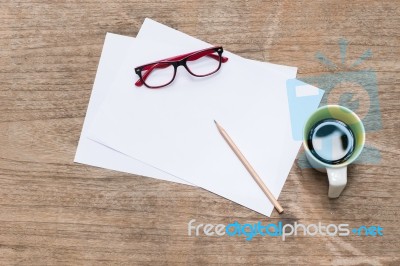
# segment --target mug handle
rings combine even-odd
[[[347,166],[343,166],[345,167],[337,168],[327,168],[328,179],[329,181],[329,186],[328,197],[331,198],[335,198],[339,197],[341,193],[344,189],[347,183]]]

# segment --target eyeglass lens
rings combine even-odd
[[[154,87],[163,86],[171,82],[174,77],[175,73],[175,69],[173,65],[170,63],[158,63],[151,66],[150,66],[148,70],[142,72],[142,77],[146,76],[145,79],[145,84],[151,87]],[[146,75],[147,71],[151,71],[148,74],[147,73]]]
[[[208,50],[210,51],[203,52],[200,54],[196,54],[192,56],[187,59],[186,64],[191,73],[197,76],[206,76],[211,74],[215,72],[219,69],[221,62],[219,54],[216,51],[212,50]]]

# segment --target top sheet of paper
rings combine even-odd
[[[268,72],[257,64],[228,52],[224,53],[230,59],[216,74],[207,78],[194,78],[181,69],[174,83],[163,89],[151,90],[144,87],[138,88],[134,86],[136,77],[133,72],[134,66],[198,49],[198,45],[193,45],[190,37],[147,19],[143,26],[149,27],[154,36],[171,40],[178,40],[182,45],[178,47],[155,46],[138,38],[134,48],[127,55],[127,63],[122,68],[112,88],[113,92],[103,106],[89,131],[89,137],[106,145],[206,189],[265,215],[270,215],[273,207],[269,201],[222,138],[215,127],[213,120],[217,120],[227,131],[277,199],[300,146],[301,142],[292,139],[288,102],[286,92],[286,78],[275,73]],[[315,101],[316,109],[320,99]]]

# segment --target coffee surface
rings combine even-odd
[[[311,151],[318,159],[327,163],[341,163],[351,155],[354,149],[355,139],[352,130],[346,124],[339,120],[333,119],[327,119],[319,122],[314,125],[310,132],[308,143]]]

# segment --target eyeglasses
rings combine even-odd
[[[222,63],[228,62],[228,57],[222,57],[223,49],[220,45],[219,47],[214,47],[177,56],[143,65],[135,68],[135,73],[141,78],[134,84],[138,87],[144,85],[149,88],[156,89],[169,85],[175,79],[177,68],[182,65],[192,75],[198,77],[203,77],[211,75],[217,72],[220,68]]]

